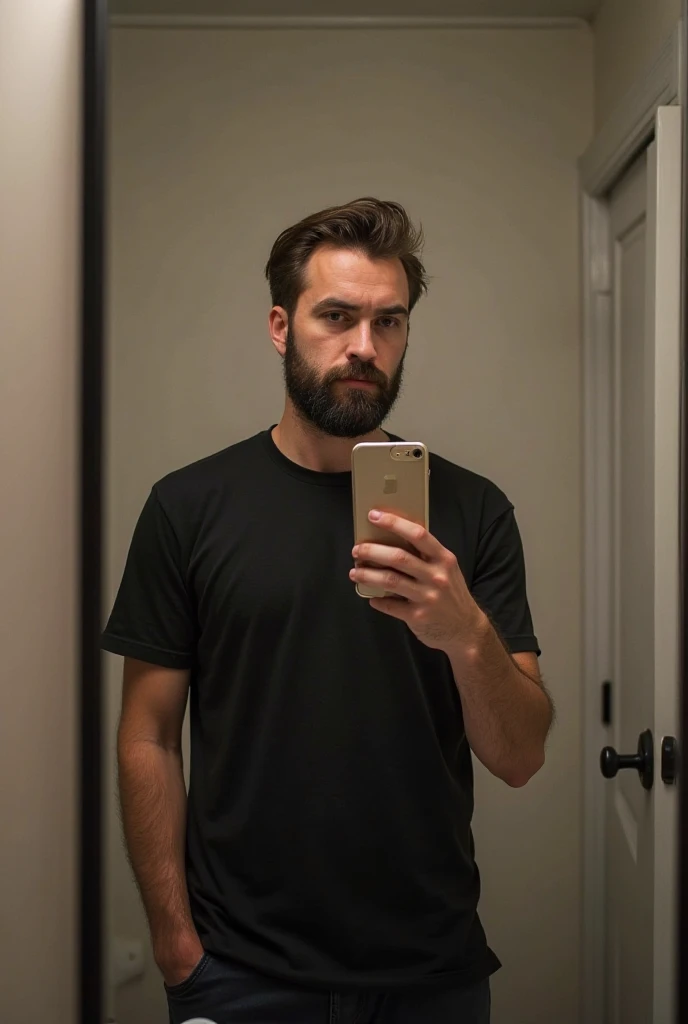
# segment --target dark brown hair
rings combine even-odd
[[[409,285],[409,311],[413,308],[421,295],[427,291],[427,276],[419,257],[423,242],[422,228],[415,228],[403,207],[395,202],[364,197],[343,205],[329,208],[309,216],[283,231],[274,243],[265,270],[269,284],[273,305],[282,306],[291,317],[295,309],[299,296],[304,289],[303,271],[308,260],[318,246],[325,244],[362,251],[371,258],[398,258],[404,267]]]

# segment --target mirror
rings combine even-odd
[[[105,1019],[116,1024],[227,1024],[234,1021],[373,1024],[662,1022],[677,1019],[678,792],[665,750],[679,745],[679,488],[682,138],[676,4],[619,6],[608,0],[435,3],[254,5],[207,0],[113,0],[109,11],[103,589]],[[362,509],[389,500],[383,525],[400,540],[380,547],[354,509],[353,483]],[[378,448],[352,480],[352,449],[362,442],[401,445],[400,467]],[[636,743],[646,729],[653,733],[653,785]],[[637,56],[622,66],[615,56],[632,34]],[[356,586],[387,589],[384,600],[360,596]]]

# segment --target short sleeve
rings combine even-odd
[[[179,541],[153,487],[135,528],[122,579],[112,612],[101,639],[101,648],[112,653],[170,668],[187,669],[193,665],[196,640],[195,616],[181,566]]]
[[[487,529],[479,543],[471,592],[475,600],[499,632],[512,653],[531,651],[541,654],[534,629],[526,591],[526,573],[523,547],[513,508],[509,506]]]

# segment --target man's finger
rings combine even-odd
[[[352,552],[353,557],[362,563],[391,568],[417,580],[427,582],[430,571],[428,564],[416,555],[401,548],[390,545],[370,542],[364,542],[357,545]]]
[[[369,515],[369,519],[378,526],[394,533],[412,545],[422,555],[430,559],[437,558],[443,553],[444,549],[438,540],[422,525],[414,523],[395,514],[372,509]]]

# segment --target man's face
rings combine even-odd
[[[399,394],[408,335],[408,282],[401,262],[396,259],[373,260],[359,252],[323,246],[314,252],[305,269],[305,284],[287,332],[284,371],[287,392],[299,414],[325,434],[338,437],[356,438],[377,430],[389,414]]]

